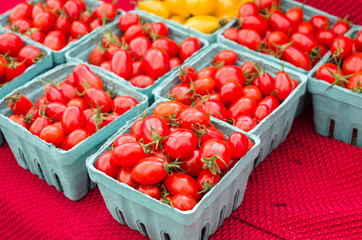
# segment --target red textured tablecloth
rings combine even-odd
[[[224,223],[210,239],[362,239],[362,148],[354,147],[332,139],[321,137],[315,133],[311,107],[301,117],[297,118],[288,137],[250,176],[243,203]],[[7,144],[0,148],[0,239],[141,239],[145,238],[139,233],[119,224],[110,215],[98,190],[91,191],[85,198],[78,202],[73,202],[67,199],[53,187],[48,186],[45,182],[18,166]],[[341,17],[349,13],[354,23],[362,23],[360,1],[350,0],[345,1],[335,0],[324,1],[308,0],[307,4]],[[19,2],[14,0],[2,2],[0,13]],[[126,1],[120,0],[118,6],[128,10],[132,5]]]

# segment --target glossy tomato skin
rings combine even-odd
[[[145,36],[140,36],[133,39],[129,42],[129,51],[130,51],[135,55],[136,59],[141,59],[145,52],[151,48],[152,44],[150,40]]]
[[[239,82],[242,87],[245,83],[245,79],[244,74],[241,69],[241,68],[238,67],[233,65],[228,65],[220,68],[216,73],[214,79],[216,88],[219,89],[226,83],[233,80]]]
[[[10,115],[9,118],[9,119],[18,124],[27,129],[29,129],[30,125],[26,120],[24,116],[13,114],[14,115]]]
[[[58,30],[55,30],[51,31],[45,36],[43,44],[53,50],[58,51],[65,47],[67,44],[66,38],[64,34],[60,31]]]
[[[160,197],[160,191],[159,187],[158,187],[154,185],[140,185],[136,187],[136,191],[137,190],[140,192],[158,200]]]
[[[145,119],[139,119],[132,125],[131,130],[131,134],[136,136],[137,138],[141,138],[141,126],[144,120]]]
[[[127,14],[122,15],[119,20],[118,25],[120,29],[122,32],[126,32],[127,30],[130,26],[138,24],[140,19],[138,15],[134,13],[125,13]]]
[[[226,141],[226,139],[224,135],[221,131],[217,129],[212,127],[208,127],[207,130],[206,134],[201,137],[201,141],[200,144],[201,146],[206,142],[209,140],[213,139],[217,139],[222,141]]]
[[[49,125],[45,127],[44,127],[41,132],[39,136],[42,139],[48,143],[52,144],[56,147],[59,148],[65,138],[65,136],[64,132],[61,127],[58,127],[53,125]]]
[[[221,178],[220,173],[215,174],[211,173],[209,169],[203,169],[198,176],[197,181],[198,188],[205,192],[209,191],[212,187],[213,187],[219,182]]]
[[[295,33],[290,37],[290,41],[293,41],[293,45],[298,48],[308,53],[311,53],[314,48],[316,48],[318,43],[316,39],[312,36],[302,33]]]
[[[255,120],[259,123],[265,118],[269,115],[270,115],[272,111],[270,109],[267,105],[263,104],[258,104],[258,105],[255,111],[254,116]]]
[[[97,104],[103,114],[111,111],[111,108],[112,100],[109,95],[105,92],[103,90],[91,87],[86,90],[84,97],[87,103],[91,108],[96,109],[97,109]]]
[[[236,52],[232,50],[230,50],[226,49],[228,50],[223,50],[217,54],[214,58],[212,62],[215,63],[223,63],[225,65],[232,65],[236,63],[238,56]]]
[[[332,42],[337,36],[333,31],[334,30],[328,29],[322,29],[318,30],[315,36],[319,44],[320,44],[328,48],[329,48]]]
[[[167,175],[167,173],[164,168],[164,163],[165,165],[166,160],[160,157],[155,156],[151,156],[149,157],[143,158],[142,160],[135,164],[132,170],[132,179],[136,182],[143,185],[153,185],[158,183],[162,181]]]
[[[210,123],[210,117],[207,113],[207,112],[202,109],[198,107],[190,107],[180,111],[179,120],[181,127],[191,130],[193,130],[193,128],[198,129],[197,125],[199,125],[207,127]]]
[[[113,143],[113,147],[115,148],[120,145],[126,143],[138,143],[139,139],[136,135],[130,134],[124,134],[115,139]]]
[[[6,72],[5,74],[7,81],[11,81],[22,74],[26,71],[26,67],[23,63],[16,61],[15,61],[13,65],[6,67]]]
[[[138,37],[143,36],[147,37],[147,34],[145,30],[139,25],[134,25],[130,27],[129,27],[125,33],[123,37],[127,44],[128,43],[129,43],[134,39]]]
[[[105,15],[107,19],[112,20],[116,18],[117,14],[117,9],[114,3],[108,2],[103,2],[97,6],[94,10],[94,12],[97,18],[102,19]]]
[[[291,93],[293,91],[293,87],[290,79],[288,74],[284,72],[280,72],[278,73],[277,73],[274,84],[274,89],[275,95],[280,101],[284,101]]]
[[[299,49],[293,46],[290,46],[286,48],[283,53],[283,58],[290,63],[297,67],[299,67],[303,69],[308,71],[311,70],[312,66],[310,59],[306,53]]]
[[[171,195],[175,195],[179,193],[187,193],[194,197],[196,200],[200,199],[201,195],[199,194],[200,190],[197,185],[197,183],[195,179],[189,175],[182,173],[172,173],[174,174],[168,176],[164,179],[164,183],[166,188],[170,193]]]
[[[223,34],[223,35],[225,38],[235,42],[237,42],[238,38],[238,34],[239,30],[238,28],[228,28],[230,29],[226,29]]]
[[[331,73],[331,72],[337,75],[338,73],[338,67],[334,64],[330,63],[326,63],[319,68],[316,73],[316,77],[317,79],[325,81],[331,84],[336,80],[332,74]],[[344,76],[344,74],[343,70],[340,70],[341,77],[342,76]]]
[[[41,53],[41,51],[36,47],[31,45],[27,45],[20,49],[20,50],[18,54],[18,59],[21,63],[22,62],[24,61],[25,66],[29,67],[35,63],[34,61]]]
[[[139,104],[138,100],[132,97],[128,96],[118,96],[112,100],[112,104],[111,107],[112,111],[120,115],[122,115],[133,107]]]
[[[164,50],[157,48],[151,47],[144,55],[142,61],[142,68],[145,74],[149,75],[155,79],[157,79],[165,74],[170,71],[170,63],[169,58],[167,54]]]
[[[255,128],[257,125],[257,123],[255,119],[253,118],[248,114],[240,114],[235,120],[233,125],[238,128],[246,132],[248,132]]]
[[[151,77],[147,75],[139,75],[130,79],[130,83],[134,86],[140,88],[146,88],[154,84],[155,82],[155,80]]]
[[[204,162],[204,168],[208,168],[210,169],[212,173],[218,172],[218,170],[225,168],[228,164],[231,159],[232,154],[229,145],[224,141],[216,139],[212,139],[207,141],[201,146],[200,151],[200,157],[202,162]],[[216,156],[217,158],[213,160],[210,160]],[[211,161],[214,164],[209,165]]]
[[[61,103],[66,104],[68,101],[67,97],[55,86],[54,85],[50,85],[46,87],[45,86],[45,91],[47,100],[50,102],[57,102]]]
[[[176,119],[178,118],[180,110],[182,110],[186,108],[186,105],[176,101],[166,101],[168,102],[163,102],[157,105],[154,110],[152,114],[161,118],[167,123],[170,123],[170,119],[167,117],[169,117],[173,114],[176,114]]]
[[[112,160],[117,166],[126,167],[131,167],[146,156],[142,146],[137,142],[130,142],[128,143],[123,143],[114,148],[112,152]]]
[[[269,24],[271,28],[275,31],[281,31],[287,34],[290,32],[290,33],[294,33],[295,29],[295,25],[294,27],[292,21],[287,18],[283,13],[279,11],[275,11],[271,16],[268,21]]]
[[[303,20],[304,14],[302,9],[297,7],[294,7],[290,9],[285,13],[286,17],[295,25],[301,23]]]
[[[61,148],[64,150],[69,150],[76,146],[79,143],[83,141],[89,137],[90,135],[90,134],[87,130],[83,129],[76,129],[67,136],[63,142]]]
[[[18,53],[19,49],[21,49],[24,45],[24,43],[22,39],[17,35],[13,33],[5,33],[0,35],[0,54],[5,55],[7,52],[9,56],[16,57]]]
[[[210,99],[211,100],[206,101],[202,106],[202,109],[210,115],[221,120],[227,120],[228,118],[228,112],[224,105],[219,101]]]
[[[174,132],[170,134],[168,138],[165,140],[164,145],[165,152],[172,158],[175,159],[179,159],[181,160],[190,157],[193,153],[197,146],[198,140],[197,136],[196,135],[193,131],[186,129],[181,129],[179,130]]]
[[[272,31],[268,36],[266,40],[267,45],[273,50],[275,51],[276,49],[275,45],[279,45],[277,46],[283,45],[289,42],[289,38],[287,34],[281,31]]]
[[[247,113],[248,114],[253,115],[255,111],[257,103],[256,102],[254,99],[247,97],[241,97],[241,98],[233,103],[228,110],[228,114],[230,118],[236,119],[239,115]]]
[[[245,155],[248,151],[249,145],[249,140],[245,134],[238,132],[234,132],[229,136],[228,141],[227,141],[232,153],[232,157],[238,159],[239,159]]]
[[[318,30],[324,28],[329,28],[331,24],[329,19],[327,17],[320,15],[313,15],[309,21],[313,26],[314,28]]]
[[[267,105],[270,109],[272,111],[274,111],[280,104],[279,100],[274,96],[267,96],[263,98],[259,103],[259,104],[263,104]]]
[[[195,177],[199,175],[199,174],[203,169],[203,164],[200,159],[199,156],[199,149],[195,149],[190,157],[183,159],[182,162],[181,167],[187,174]]]
[[[75,21],[71,23],[70,30],[70,34],[73,38],[78,39],[79,39],[90,32],[90,28],[89,27],[86,23],[79,21]]]
[[[111,63],[111,68],[112,72],[125,79],[128,80],[132,77],[133,73],[133,62],[131,54],[127,51],[123,49],[121,49],[116,52],[112,58]]]
[[[214,79],[216,74],[218,70],[219,69],[215,66],[208,66],[210,67],[206,67],[201,70],[197,73],[197,78],[206,78],[208,77]]]
[[[343,71],[346,75],[354,74],[360,72],[362,72],[362,52],[359,52],[351,54],[344,59],[342,67]]]
[[[57,18],[54,13],[49,11],[44,11],[46,12],[40,12],[40,13],[36,15],[35,19],[33,21],[35,27],[40,29],[42,32],[46,33],[50,32],[54,28]]]
[[[27,3],[18,3],[11,11],[9,17],[9,22],[11,23],[16,20],[25,18],[26,19],[31,19],[32,13],[33,8],[31,4]]]
[[[74,98],[70,100],[69,100],[66,106],[68,107],[71,106],[78,106],[81,110],[85,111],[83,110],[89,109],[89,105],[88,104],[84,98]],[[93,111],[92,112],[93,114]]]
[[[62,121],[61,120],[63,129],[66,134],[70,134],[72,132],[77,129],[81,129],[85,127],[86,123],[86,118],[83,112],[79,107],[75,106],[69,106],[71,107],[67,107],[67,108],[63,114]]]
[[[241,29],[238,33],[238,43],[250,49],[255,51],[259,49],[260,47],[260,45],[263,40],[263,39],[260,33],[252,29]]]
[[[19,115],[26,115],[26,114],[33,106],[32,102],[26,97],[18,93],[10,97],[5,98],[9,100],[9,102],[8,103],[10,108],[14,114]]]
[[[241,6],[238,13],[239,18],[242,17],[252,16],[259,15],[259,9],[258,5],[254,2],[247,2]]]
[[[103,153],[97,160],[95,166],[95,168],[103,172],[107,175],[113,178],[115,178],[120,168],[111,161],[111,156],[112,156],[111,152],[105,152],[107,153]]]
[[[178,193],[171,198],[171,203],[172,207],[176,208],[182,211],[185,211],[192,210],[197,203],[196,199],[191,195],[187,193]]]
[[[250,85],[246,86],[241,89],[241,97],[248,97],[255,100],[257,102],[259,102],[262,98],[262,93],[258,87]]]
[[[65,104],[57,102],[51,102],[46,106],[46,110],[45,110],[48,117],[54,119],[58,121],[61,121],[63,115],[67,107]]]
[[[124,167],[120,168],[115,178],[119,181],[119,182],[124,183],[128,185],[133,188],[137,186],[137,184],[132,178],[132,169],[131,167],[129,168]]]
[[[241,28],[244,29],[253,29],[255,30],[263,36],[265,36],[266,33],[269,28],[268,22],[262,17],[258,15],[251,15],[253,16],[248,16],[242,19],[241,24]]]
[[[352,52],[353,40],[345,36],[339,36],[333,40],[331,44],[330,49],[332,55],[336,55],[339,58],[343,59],[349,55]]]
[[[140,136],[146,144],[153,142],[154,140],[152,136],[152,132],[153,130],[157,132],[160,137],[165,137],[169,135],[169,132],[167,124],[162,120],[162,118],[155,116],[149,116],[145,119],[144,119],[140,127],[141,129]]]
[[[201,42],[195,37],[190,37],[186,39],[180,44],[180,50],[179,48],[181,60],[184,61],[197,51],[201,49]]]
[[[100,89],[103,89],[103,83],[100,77],[93,73],[87,65],[83,64],[78,64],[73,70],[74,82],[80,92],[84,92],[85,90],[84,86],[88,84],[92,87]]]
[[[173,57],[175,58],[170,58],[170,69],[172,70],[177,67],[181,65],[182,63],[181,59],[178,57]]]
[[[192,103],[193,97],[193,93],[191,92],[189,92],[190,86],[189,84],[179,84],[172,88],[169,94],[170,98],[171,97],[176,101],[186,105],[191,105]]]
[[[184,83],[190,84],[198,79],[197,71],[192,67],[190,66],[184,66],[180,71],[179,75],[179,79]]]
[[[49,119],[42,117],[37,117],[39,118],[35,119],[29,128],[29,131],[33,134],[39,136],[42,130],[47,126],[51,124],[51,121]]]

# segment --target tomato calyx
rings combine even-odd
[[[307,54],[311,61],[314,61],[316,59],[320,59],[322,58],[321,53],[321,49],[318,45],[317,47],[313,48],[311,52],[312,53],[309,53]]]
[[[8,100],[9,102],[9,106],[12,105],[13,105],[13,108],[11,109],[15,109],[16,108],[16,104],[19,99],[20,101],[21,96],[20,93],[16,93],[12,96],[11,96],[4,98],[4,100]]]
[[[106,47],[108,47],[110,44],[118,46],[121,46],[121,43],[117,37],[113,35],[113,34],[110,29],[106,29],[105,31],[102,31],[103,35],[103,37],[107,39],[105,46]],[[102,53],[104,53],[103,51]]]
[[[256,73],[251,69],[247,69],[244,71],[243,71],[245,78],[246,85],[250,85],[254,79],[258,77],[262,72],[261,68],[260,63],[256,61],[252,61],[251,63],[252,63],[256,71]]]
[[[292,41],[283,45],[278,45],[274,43],[273,45],[275,46],[276,50],[280,50],[275,52],[273,50],[272,52],[274,57],[278,58],[279,59],[281,58],[285,50],[286,49],[291,46],[294,42],[295,41]]]
[[[325,91],[325,92],[331,88],[336,85],[341,85],[339,86],[345,87],[345,83],[348,83],[348,78],[349,78],[355,75],[356,74],[347,75],[343,75],[341,74],[341,70],[340,65],[341,61],[340,61],[337,67],[337,74],[333,73],[330,69],[326,68],[329,73],[333,76],[335,80]]]
[[[19,25],[18,25],[14,23],[13,23],[11,27],[10,28],[11,31],[19,33],[20,28]]]
[[[357,87],[356,88],[352,88],[352,91],[358,93],[362,93],[362,88],[359,80],[357,83]]]
[[[224,160],[218,156],[211,156],[213,157],[209,158],[202,157],[201,160],[204,163],[203,168],[204,169],[205,169],[209,168],[210,172],[214,175],[218,174],[216,173],[221,173],[221,171],[217,163],[216,164],[216,160],[220,160],[223,164],[224,163],[226,167],[228,167]]]
[[[38,113],[40,117],[40,113],[39,111],[41,110],[34,109],[32,110],[28,113],[25,115],[25,117],[24,121],[30,124],[34,121],[34,114],[38,112]]]
[[[338,21],[344,22],[350,25],[353,25],[353,22],[348,20],[348,19],[350,16],[350,14],[345,15],[343,18],[338,18]]]
[[[192,123],[192,126],[191,126],[194,132],[198,138],[198,147],[200,147],[201,142],[201,138],[202,136],[207,134],[208,132],[207,127],[204,125],[202,125],[198,123],[196,123],[196,129]]]
[[[162,118],[165,118],[170,120],[170,122],[166,124],[173,127],[180,127],[179,118],[177,118],[177,114],[179,110],[180,109],[177,109],[168,116],[162,116]]]
[[[100,128],[101,123],[102,125],[103,120],[107,120],[107,117],[104,117],[108,114],[102,113],[101,114],[101,110],[103,107],[102,105],[100,108],[96,100],[95,102],[96,106],[96,108],[95,109],[91,107],[91,108],[93,111],[94,112],[90,115],[90,119],[92,119],[93,120],[96,127],[96,132],[98,132]]]
[[[200,194],[207,193],[209,191],[217,184],[210,184],[208,179],[206,182],[202,182],[202,190],[199,192],[197,193]],[[215,173],[214,175],[216,175]]]
[[[211,63],[210,66],[214,66],[218,68],[219,69],[225,65],[225,61],[223,61],[219,62]]]
[[[169,137],[170,136],[161,137],[155,130],[151,125],[150,127],[152,138],[153,141],[147,144],[144,144],[143,139],[139,139],[141,140],[139,141],[141,145],[142,146],[145,153],[148,154],[152,152],[152,150],[157,149],[158,149],[159,146],[163,151],[161,142]]]
[[[10,69],[17,69],[15,68],[25,63],[26,61],[26,59],[25,59],[21,62],[17,62],[17,60],[16,59],[9,56],[10,57],[6,57],[4,55],[4,59],[5,58],[9,61],[8,62],[7,64],[1,64],[3,65]]]
[[[169,197],[171,196],[170,193],[169,193],[163,183],[160,187],[162,190],[162,192],[160,194],[161,198],[160,199],[161,202],[170,206],[173,208],[171,201],[171,199]]]
[[[46,54],[45,52],[42,52],[38,54],[32,61],[34,64],[38,62],[47,55]]]
[[[180,165],[184,163],[182,162],[180,162],[177,157],[173,162],[169,163],[166,160],[164,163],[164,169],[166,173],[167,171],[168,175],[172,175],[174,171],[180,172],[184,172],[184,171],[181,167]]]

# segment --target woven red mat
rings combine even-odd
[[[218,239],[362,239],[362,149],[317,135],[314,130],[312,111],[308,109],[301,117],[297,118],[287,139],[254,171],[250,177],[243,202],[239,209],[231,215],[210,239]],[[117,223],[108,212],[98,189],[91,191],[85,198],[78,202],[73,202],[67,199],[53,187],[48,186],[45,182],[18,166],[7,144],[0,148],[0,239],[146,239],[141,234]],[[320,9],[341,17],[349,13],[353,22],[362,24],[360,1],[349,0],[345,1],[334,0],[324,1],[313,0],[306,3]],[[127,1],[120,0],[118,6],[128,9]],[[17,0],[6,2],[5,6],[10,7],[7,3],[16,4]],[[0,12],[5,10],[2,4]]]

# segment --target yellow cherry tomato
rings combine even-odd
[[[169,11],[165,3],[160,1],[139,1],[137,5],[139,9],[147,12],[152,13],[163,18],[168,19],[170,15]]]
[[[185,23],[185,25],[189,27],[197,30],[203,33],[210,34],[208,33],[212,33],[219,29],[219,21],[217,17],[207,15],[203,15],[201,16],[195,16],[188,19]]]
[[[164,1],[171,14],[181,16],[186,18],[186,17],[190,16],[190,12],[188,11],[186,7],[186,3],[185,0],[166,0]]]
[[[215,10],[215,16],[219,18],[219,19],[226,18],[231,18],[231,19],[237,16],[238,14],[239,7],[240,3],[240,0],[217,0],[217,2]]]
[[[169,19],[175,22],[177,22],[181,24],[184,24],[186,20],[185,18],[181,16],[176,15],[169,18]]]
[[[217,0],[185,0],[187,10],[193,15],[197,16],[204,15],[209,15],[213,13],[215,9]]]

